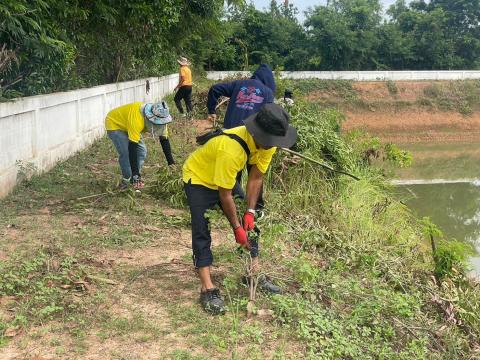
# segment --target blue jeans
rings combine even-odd
[[[121,169],[122,175],[124,179],[129,179],[132,177],[132,173],[129,158],[129,154],[128,147],[129,141],[127,132],[120,130],[108,130],[107,133],[108,137],[111,139],[119,155],[119,164]],[[147,154],[147,149],[144,142],[142,137],[138,144],[138,163],[140,172]]]

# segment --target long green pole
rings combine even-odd
[[[282,150],[293,155],[297,156],[314,163],[319,165],[331,171],[343,174],[348,176],[358,181],[360,178],[354,175],[347,172],[341,170],[337,170],[328,165],[306,156],[302,154],[286,148],[281,148],[281,150]]]

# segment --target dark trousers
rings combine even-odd
[[[201,185],[188,183],[184,183],[184,187],[191,215],[192,239],[193,261],[196,268],[210,266],[213,261],[213,255],[211,249],[211,236],[210,232],[209,221],[205,216],[205,212],[209,209],[213,209],[217,204],[220,205],[220,199],[218,190],[213,190]],[[258,257],[258,242],[252,242],[251,257]]]
[[[235,187],[239,189],[240,190],[237,190],[238,194],[241,199],[245,199],[246,195],[241,186],[241,182],[243,170],[237,174]],[[255,208],[255,210],[260,210],[264,208],[263,189],[263,182],[262,184],[257,201]],[[252,165],[248,164],[247,165],[247,173],[249,174],[252,167]]]
[[[192,86],[181,86],[177,91],[174,98],[174,101],[179,112],[182,114],[184,113],[182,105],[181,100],[184,99],[186,105],[186,109],[189,114],[192,110],[191,96],[192,92]]]

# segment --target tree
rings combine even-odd
[[[309,48],[311,53],[322,59],[320,68],[330,70],[345,70],[376,69],[378,62],[376,51],[378,47],[378,35],[381,18],[381,7],[378,0],[337,0],[329,2],[326,6],[318,6],[307,15],[306,25],[308,30]]]

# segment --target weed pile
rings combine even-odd
[[[356,182],[344,177],[334,176],[313,165],[281,155],[277,157],[268,177],[268,185],[270,214],[264,235],[273,246],[269,250],[276,259],[287,257],[285,261],[297,286],[291,293],[273,300],[277,320],[294,331],[307,344],[311,358],[414,359],[473,358],[479,354],[480,318],[480,288],[465,278],[464,246],[454,241],[441,241],[435,253],[436,265],[422,231],[425,227],[416,220],[408,208],[393,197],[389,186],[381,173],[367,164],[355,145],[345,141],[338,130],[343,115],[335,110],[320,110],[314,106],[298,102],[292,113],[293,125],[297,127],[299,135],[298,146],[301,151],[317,158],[329,161],[332,166],[347,169],[357,174],[363,180]]]
[[[308,356],[313,359],[421,359],[474,358],[479,355],[480,317],[480,288],[465,277],[465,245],[451,240],[438,240],[435,258],[428,243],[428,226],[414,217],[408,207],[395,198],[383,171],[370,165],[365,159],[365,149],[371,147],[375,140],[366,136],[345,136],[340,130],[344,115],[334,108],[325,108],[299,100],[289,110],[299,135],[295,150],[327,163],[333,167],[352,172],[363,180],[357,182],[345,176],[339,176],[308,162],[278,151],[265,178],[268,216],[261,222],[262,259],[271,276],[282,281],[287,290],[284,295],[272,298],[266,305],[274,309],[276,323],[290,330],[307,348]],[[182,190],[176,173],[162,173],[161,178],[167,192],[160,194],[172,204],[179,207]],[[390,146],[384,160],[406,167],[411,158],[395,146]],[[227,289],[234,281],[228,276],[223,282]],[[241,268],[232,271],[241,274]]]

